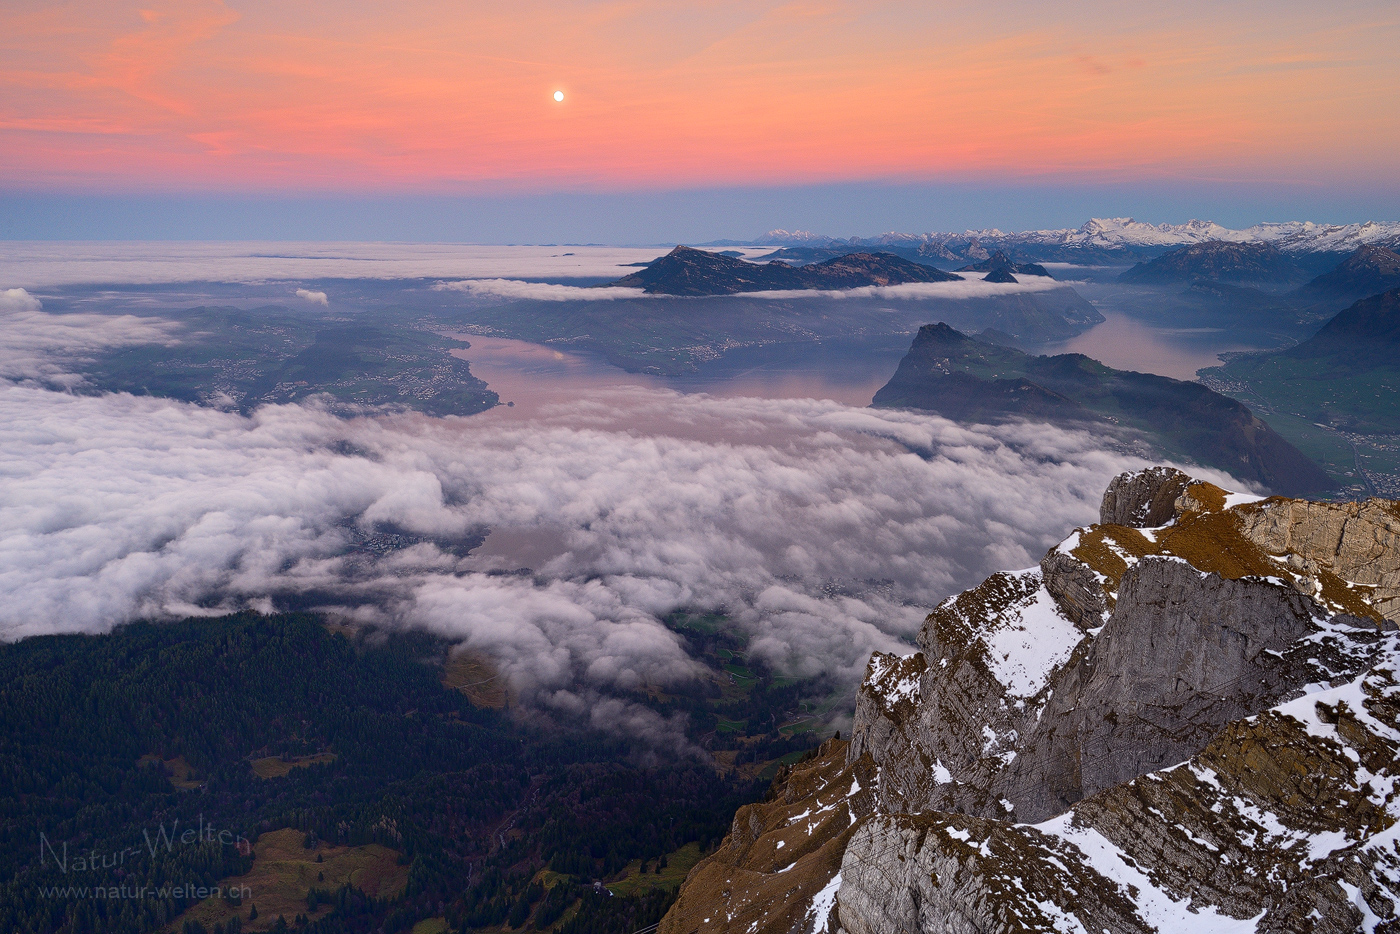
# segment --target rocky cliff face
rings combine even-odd
[[[1343,687],[1316,693],[1225,728],[1204,750],[1181,765],[1144,775],[1089,797],[1057,817],[1031,826],[930,811],[917,815],[874,814],[852,835],[840,868],[837,923],[848,931],[874,934],[895,931],[1327,932],[1394,930],[1400,883],[1400,834],[1394,824],[1397,685],[1387,669]]]
[[[1304,579],[1319,580],[1325,575],[1345,580],[1355,587],[1363,588],[1371,606],[1387,620],[1400,623],[1400,508],[1395,501],[1372,500],[1362,503],[1314,503],[1303,501],[1285,501],[1241,512],[1241,533],[1268,554],[1284,556],[1290,569]]]
[[[839,883],[840,864],[856,827],[876,810],[872,793],[875,780],[874,765],[867,756],[847,764],[848,743],[830,739],[816,750],[816,756],[787,770],[774,785],[775,794],[766,802],[740,808],[721,847],[691,871],[674,907],[662,921],[657,934],[681,934],[685,932],[827,930]]]
[[[1165,468],[1118,477],[1105,495],[1100,524],[1076,531],[1033,569],[995,575],[931,613],[910,656],[873,655],[858,696],[853,737],[782,784],[774,802],[741,812],[729,842],[694,872],[663,926],[666,934],[710,930],[888,933],[907,931],[1399,931],[1400,818],[1400,632],[1400,503],[1327,504],[1232,494]],[[779,845],[810,855],[779,874],[768,855]],[[803,827],[810,815],[840,811],[839,832]],[[720,904],[763,905],[767,912],[718,910]]]
[[[1138,528],[1164,526],[1176,515],[1176,501],[1191,483],[1191,478],[1181,471],[1167,467],[1155,467],[1140,471],[1121,475],[1113,480],[1105,492],[1101,506],[1099,524],[1104,525],[1119,525]]]

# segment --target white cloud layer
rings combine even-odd
[[[262,283],[267,281],[336,278],[387,280],[421,278],[448,279],[554,279],[619,277],[633,271],[627,264],[649,261],[668,251],[666,247],[510,246],[428,243],[148,242],[93,242],[5,241],[0,242],[0,281],[31,289],[90,284],[145,285],[185,282]]]
[[[516,300],[530,299],[547,301],[606,300],[648,297],[646,292],[639,288],[609,286],[599,287],[585,287],[497,278],[493,279],[461,280],[439,283],[433,287],[438,290],[461,291],[474,296],[488,296]]]
[[[806,298],[908,300],[931,299],[964,299],[987,298],[1018,293],[1046,291],[1066,287],[1070,284],[1043,277],[1026,277],[1016,283],[987,283],[976,274],[961,274],[968,277],[961,281],[862,287],[838,290],[770,290],[709,297],[705,299],[728,298],[786,300]],[[439,282],[434,289],[461,291],[472,295],[500,297],[513,300],[526,299],[551,301],[602,300],[645,298],[690,301],[693,297],[684,296],[652,295],[639,288],[617,287],[583,287],[497,278]]]
[[[979,273],[959,273],[965,279],[958,281],[923,283],[909,283],[887,286],[874,286],[837,290],[777,290],[741,293],[742,298],[792,299],[813,297],[844,298],[911,299],[963,299],[986,298],[1019,293],[1047,291],[1072,286],[1071,282],[1039,276],[1024,276],[1014,283],[985,283]]]
[[[650,261],[667,252],[666,247],[508,246],[447,244],[231,242],[38,242],[0,241],[0,282],[16,283],[29,290],[89,284],[150,285],[183,282],[263,283],[276,280],[428,278],[446,280],[443,286],[483,295],[551,300],[569,300],[577,287],[525,281],[621,277],[636,271],[634,263]],[[1023,276],[1017,284],[983,283],[976,273],[963,273],[964,282],[911,284],[840,291],[810,290],[744,293],[745,297],[795,298],[815,296],[897,298],[966,298],[1045,290],[1067,285],[1043,277]],[[624,298],[644,294],[638,289],[577,289],[589,298]],[[738,249],[750,258],[771,252],[772,247]]]
[[[413,414],[345,420],[310,405],[267,406],[250,417],[150,397],[80,395],[82,362],[104,348],[178,341],[179,325],[147,316],[46,313],[29,287],[87,282],[268,281],[342,277],[458,279],[444,287],[508,298],[635,297],[639,289],[588,289],[522,279],[623,275],[621,264],[655,257],[659,250],[374,244],[6,244],[0,244],[0,280],[27,285],[0,294],[0,639],[56,632],[98,632],[135,618],[316,606],[358,623],[427,628],[495,659],[525,706],[666,746],[685,748],[684,729],[625,696],[644,685],[679,686],[696,676],[697,664],[660,618],[677,609],[722,610],[750,635],[752,652],[780,671],[857,682],[872,649],[898,650],[916,630],[928,606],[996,569],[1028,566],[1072,527],[1094,519],[1103,487],[1114,473],[1138,465],[1089,434],[1031,425],[968,429],[926,414],[852,408],[828,401],[712,397],[637,386],[590,389],[586,397],[523,417],[503,409],[468,418],[435,419]],[[974,297],[1028,288],[968,282],[816,294],[889,298]],[[328,303],[325,293],[299,287],[303,300]],[[468,555],[463,546],[488,531],[486,543]]]
[[[857,681],[871,649],[893,649],[916,630],[929,604],[999,568],[1027,567],[1073,526],[1092,520],[1107,479],[1139,462],[1101,449],[1090,434],[1030,425],[971,430],[932,416],[802,400],[723,399],[638,388],[607,391],[525,422],[502,416],[438,419],[412,415],[346,421],[310,406],[272,406],[247,417],[164,400],[117,395],[75,396],[12,383],[0,391],[0,635],[9,640],[39,633],[104,630],[132,618],[286,606],[310,599],[360,622],[428,628],[496,658],[527,706],[596,718],[604,699],[643,685],[680,685],[696,671],[680,640],[657,620],[675,608],[723,609],[752,635],[752,651],[783,672]],[[678,744],[678,728],[630,708],[605,720]],[[419,543],[379,556],[351,547],[377,528],[398,530]],[[494,532],[470,558],[450,546],[482,528]],[[491,575],[526,563],[535,575]]]
[[[180,326],[167,320],[126,315],[74,314],[55,315],[41,311],[41,303],[21,288],[0,292],[0,380],[33,380],[52,386],[72,388],[85,382],[76,371],[77,365],[98,351],[115,347],[155,343],[171,345]]]
[[[29,311],[41,311],[42,303],[23,288],[11,288],[4,290],[0,290],[0,313],[24,312]]]

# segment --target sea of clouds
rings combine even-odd
[[[782,672],[857,681],[871,650],[898,650],[915,631],[930,604],[996,569],[1028,566],[1075,525],[1091,521],[1106,480],[1135,461],[1103,450],[1090,435],[1032,425],[973,431],[937,418],[805,400],[724,399],[637,388],[561,407],[531,422],[404,415],[343,419],[310,405],[269,406],[248,417],[165,400],[118,395],[84,396],[11,383],[0,390],[0,634],[7,640],[41,633],[107,630],[125,620],[303,605],[307,597],[348,621],[430,629],[498,661],[524,703],[583,716],[602,698],[648,685],[678,686],[697,676],[695,664],[659,617],[675,609],[723,609],[752,635],[752,652]],[[484,530],[540,535],[553,545],[527,576],[496,576],[450,546]],[[356,541],[378,529],[391,529],[418,543],[378,556],[351,550]],[[707,439],[704,423],[743,426],[747,439]],[[626,429],[640,420],[680,425],[674,433]]]
[[[1049,291],[1066,287],[1071,283],[1038,276],[1028,276],[1015,283],[984,282],[982,274],[962,274],[966,277],[959,281],[873,286],[836,290],[770,290],[736,293],[726,296],[707,296],[702,300],[711,301],[728,297],[785,301],[804,299],[842,300],[851,299],[913,300],[938,299],[950,300],[988,298],[1019,293]],[[481,297],[486,296],[512,300],[565,301],[593,301],[642,298],[665,299],[682,302],[697,300],[682,296],[650,295],[640,288],[617,286],[587,287],[499,278],[445,281],[435,285],[434,289],[458,291]]]
[[[1090,433],[1029,424],[967,428],[928,414],[859,408],[813,399],[722,398],[641,386],[602,388],[522,417],[501,410],[459,419],[381,413],[346,419],[314,404],[267,406],[248,416],[157,398],[82,393],[82,359],[104,347],[177,341],[179,332],[161,318],[46,313],[28,291],[0,291],[0,639],[60,632],[102,632],[130,620],[313,606],[349,623],[427,629],[496,661],[523,709],[685,749],[684,729],[627,698],[642,686],[680,688],[702,672],[661,618],[675,610],[722,610],[750,635],[752,653],[782,673],[856,683],[872,650],[906,650],[929,606],[995,570],[1027,567],[1074,527],[1094,520],[1103,488],[1113,474],[1142,465]],[[358,546],[390,532],[402,547],[378,551]]]
[[[439,287],[484,297],[561,301],[644,297],[642,289],[581,287],[568,280],[618,278],[636,271],[636,264],[652,260],[667,251],[665,247],[559,246],[505,246],[458,244],[406,244],[239,242],[124,243],[102,242],[7,242],[0,251],[0,281],[29,291],[85,285],[137,286],[197,282],[262,284],[267,282],[330,279],[438,279]],[[1066,282],[1035,276],[1022,277],[1019,283],[983,283],[981,274],[964,273],[961,281],[836,290],[788,290],[743,294],[747,297],[788,300],[802,298],[878,298],[882,299],[977,298],[1065,287]],[[736,250],[752,260],[772,251],[772,247],[747,247]],[[323,303],[315,291],[300,289],[296,294],[304,300]]]
[[[0,249],[0,283],[34,290],[76,285],[153,285],[189,282],[246,283],[324,279],[541,279],[614,278],[635,271],[629,264],[649,261],[666,252],[666,247],[521,246],[427,243],[149,242],[8,241]],[[751,253],[771,252],[772,247],[745,251]]]

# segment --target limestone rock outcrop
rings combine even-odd
[[[1039,564],[1044,585],[1062,613],[1079,627],[1086,629],[1101,625],[1108,615],[1108,606],[1103,584],[1103,577],[1082,560],[1057,548],[1047,554]]]
[[[1105,492],[1100,509],[1100,524],[1113,524],[1134,527],[1153,527],[1165,525],[1175,514],[1175,502],[1192,480],[1187,474],[1173,468],[1159,466],[1136,472],[1122,474],[1113,480]]]
[[[1241,533],[1267,553],[1287,556],[1292,568],[1315,578],[1323,571],[1370,590],[1370,603],[1389,621],[1400,623],[1400,503],[1375,499],[1359,503],[1322,503],[1280,499],[1241,511]]]
[[[823,747],[827,758],[788,779],[715,856],[695,869],[663,926],[665,934],[712,930],[747,934],[1052,931],[1400,932],[1400,631],[1400,503],[1331,504],[1233,494],[1165,467],[1117,477],[1105,495],[1101,523],[1075,531],[1031,570],[999,573],[934,609],[909,655],[874,654],[858,694],[851,742]],[[771,854],[780,840],[808,859],[800,884],[777,879]],[[805,828],[811,814],[834,814],[840,794],[850,794],[840,830]]]
[[[1296,695],[1308,685],[1356,675],[1371,661],[1379,636],[1375,627],[1352,617],[1330,618],[1308,596],[1260,579],[1228,580],[1215,573],[1202,573],[1177,557],[1144,557],[1123,576],[1112,617],[1078,657],[1050,680],[1054,695],[1022,730],[1015,757],[993,787],[995,795],[1014,804],[1017,818],[1036,822],[1060,813],[1085,796],[1190,757],[1232,720],[1250,715]]]

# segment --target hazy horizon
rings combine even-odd
[[[142,193],[0,192],[0,241],[51,240],[121,240],[401,242],[546,245],[657,245],[752,239],[772,229],[802,230],[838,238],[886,233],[955,232],[996,228],[1009,232],[1077,228],[1092,218],[1127,217],[1155,224],[1178,224],[1201,219],[1239,230],[1261,223],[1300,221],[1341,224],[1400,219],[1400,192],[1341,197],[1274,191],[1258,195],[1142,189],[1132,194],[1049,188],[850,184],[815,187],[595,192],[571,191],[493,196],[327,194],[296,197],[263,193]]]

